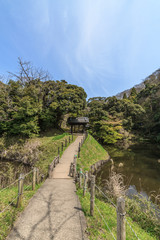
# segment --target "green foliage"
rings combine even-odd
[[[127,99],[127,96],[125,92],[123,95],[123,99]]]
[[[65,114],[73,114],[79,116],[86,105],[86,98],[87,96],[83,88],[79,87],[75,85],[68,84],[65,80],[59,81],[50,80],[50,76],[46,73],[40,70],[33,68],[29,63],[23,62],[19,59],[20,70],[18,75],[12,74],[10,81],[6,84],[0,82],[0,134],[3,134],[5,132],[11,135],[20,135],[28,137],[32,137],[40,133],[40,131],[59,126],[61,120]]]
[[[118,126],[114,126],[110,124],[103,124],[101,127],[101,129],[104,135],[103,137],[104,143],[113,144],[117,142],[117,140],[122,139],[122,134],[119,133],[120,128],[121,129],[120,125]]]
[[[93,135],[101,141],[110,144],[115,144],[115,143],[123,138],[123,134],[120,132],[124,132],[124,129],[128,130],[128,131],[140,129],[142,124],[143,123],[145,111],[143,107],[140,105],[133,102],[133,99],[128,99],[124,97],[124,98],[119,100],[115,97],[109,97],[109,98],[101,100],[92,100],[88,103],[89,111],[88,115],[90,119],[90,130]],[[135,96],[135,90],[133,89],[131,97]]]
[[[160,121],[160,85],[158,81],[153,83],[148,81],[145,85],[145,88],[141,92],[137,93],[135,88],[132,88],[128,99],[125,93],[124,94],[123,99],[117,99],[116,97],[100,98],[101,97],[89,99],[88,104],[88,115],[90,119],[90,131],[93,135],[95,137],[101,141],[110,144],[114,144],[123,138],[123,134],[126,130],[130,132],[134,131],[134,134],[141,135],[151,139],[159,143]]]

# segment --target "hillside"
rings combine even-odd
[[[128,89],[117,94],[116,97],[118,99],[123,99],[124,94],[126,94],[127,97],[129,97],[132,89],[131,87],[130,89]],[[134,88],[135,88],[137,93],[139,93],[143,88],[144,90],[145,86],[144,82],[141,83],[134,86]]]
[[[134,86],[133,86],[136,90],[137,94],[138,93],[142,90],[144,89],[146,84],[156,84],[160,83],[160,69],[157,70],[147,77],[145,78],[143,82]],[[128,97],[129,97],[131,92],[132,88],[125,90],[121,92],[116,95],[117,99],[122,99],[125,93],[127,96]]]
[[[128,90],[122,92],[115,96],[106,98],[93,98],[89,99],[88,104],[89,112],[88,110],[88,115],[90,118],[90,124],[91,126],[90,131],[96,138],[105,143],[110,144],[118,144],[122,145],[126,142],[131,141],[138,139],[149,139],[147,140],[159,143],[160,141],[160,79],[160,71],[159,69],[145,79],[144,82]]]

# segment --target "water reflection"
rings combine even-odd
[[[145,196],[150,195],[150,191],[154,191],[158,194],[160,187],[160,162],[159,164],[160,156],[160,146],[153,145],[149,144],[139,144],[137,145],[132,145],[129,149],[125,150],[117,149],[119,148],[105,146],[106,150],[108,151],[114,162],[114,169],[117,173],[121,173],[124,177],[124,183],[129,186],[135,186],[136,191],[140,193]],[[110,163],[106,163],[108,164],[104,165],[98,174],[101,180],[107,179],[109,175],[110,167]]]

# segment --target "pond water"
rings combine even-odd
[[[157,195],[160,191],[160,146],[148,144],[140,144],[136,145],[133,145],[129,148],[127,150],[123,150],[113,147],[104,146],[109,153],[114,162],[114,169],[117,173],[121,173],[124,177],[125,184],[129,187],[134,189],[144,195],[149,195],[151,191],[155,191]],[[109,175],[110,167],[111,163],[106,163],[101,169],[98,173],[97,176],[101,181],[107,179]]]

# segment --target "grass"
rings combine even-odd
[[[52,130],[52,131],[44,133],[39,137],[32,139],[32,141],[40,141],[40,144],[39,149],[41,153],[39,157],[39,161],[36,162],[35,166],[39,168],[40,174],[43,174],[46,178],[47,176],[48,170],[48,166],[58,154],[58,148],[59,146],[61,150],[61,142],[65,143],[65,139],[69,140],[69,135],[61,132],[57,130]],[[36,187],[34,191],[33,192],[30,185],[23,193],[23,198],[22,205],[20,208],[16,208],[16,205],[17,199],[8,207],[4,213],[0,213],[0,240],[4,240],[8,234],[12,227],[14,222],[27,205],[29,201],[35,193],[43,183],[36,185]],[[14,198],[16,198],[18,191],[17,183],[16,182],[16,186],[12,186],[9,188],[5,189],[2,191],[0,191],[0,211],[1,211],[11,203]],[[32,176],[31,175],[26,177],[24,185],[24,189],[28,186],[29,182],[31,183]],[[76,137],[74,135],[73,139],[74,141]],[[61,152],[60,150],[60,155],[62,155],[62,151]],[[63,152],[66,148],[66,147],[64,147]],[[68,147],[69,143],[67,146]]]
[[[148,219],[143,216],[146,215],[142,213],[142,209],[137,207],[136,201],[131,203],[129,199],[126,199],[126,210],[129,215],[125,216],[138,236],[142,240],[156,240],[160,239],[159,236],[158,224],[151,223],[149,215]],[[113,237],[108,229],[105,224],[99,213],[95,207],[94,217],[90,216],[90,198],[88,192],[84,198],[81,188],[77,190],[77,191],[81,204],[83,210],[86,217],[87,223],[87,228],[88,238],[92,240],[113,239]],[[108,154],[104,148],[89,134],[88,137],[84,143],[81,149],[81,158],[78,159],[78,169],[82,167],[83,171],[89,170],[91,165],[95,164],[98,160],[104,160],[108,158]],[[112,205],[105,201],[100,195],[96,195],[95,202],[116,239],[116,226],[117,222],[116,211],[112,206]],[[137,239],[127,224],[126,226],[126,240],[131,240]]]
[[[109,226],[109,228],[113,234],[116,239],[117,230],[116,232],[117,227],[116,216],[116,209],[109,204],[109,203],[102,201],[95,197],[95,201],[96,205],[100,211],[106,222],[108,226],[108,228],[106,225],[100,215],[96,207],[95,206],[94,213],[94,217],[90,216],[90,211],[89,213],[90,205],[90,195],[88,192],[84,198],[83,195],[82,189],[78,189],[77,193],[79,197],[81,204],[83,210],[87,221],[87,230],[88,238],[91,240],[112,239],[113,239],[113,237],[108,229]],[[158,240],[159,238],[147,232],[139,226],[139,224],[135,222],[129,217],[127,215],[127,219],[138,236],[140,240]],[[128,225],[126,225],[126,240],[135,240],[137,239],[133,233]]]
[[[53,138],[54,142],[56,140],[59,140],[64,137],[70,134],[67,133],[62,133],[64,134],[58,135],[54,137]]]
[[[109,156],[106,150],[90,135],[88,135],[87,140],[86,138],[85,142],[81,148],[81,154],[79,160],[78,158],[77,166],[78,170],[80,168],[82,168],[83,171],[89,171],[91,166],[92,165],[96,163],[97,161],[102,160],[106,160],[110,157]]]
[[[4,213],[0,214],[0,240],[4,240],[7,236],[12,227],[14,222],[18,217],[20,213],[21,212],[22,212],[27,205],[28,205],[29,201],[42,184],[43,183],[36,185],[34,192],[33,190],[32,192],[31,187],[24,191],[23,194],[23,199],[22,204],[20,208],[16,208],[16,205],[17,199],[10,205]],[[16,197],[18,193],[17,186],[14,186],[14,187],[7,189],[6,189],[0,193],[0,207],[1,211],[3,209],[10,204],[12,200]],[[24,184],[24,188],[26,187]]]

